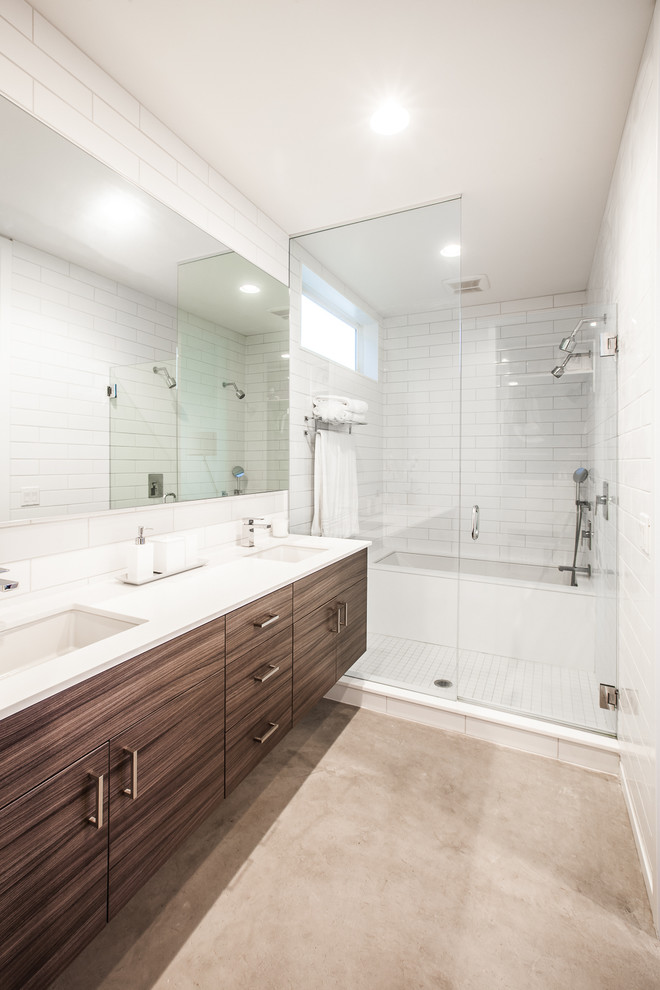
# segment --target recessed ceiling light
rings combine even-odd
[[[398,133],[406,128],[409,122],[410,116],[407,110],[395,103],[391,102],[385,104],[373,113],[370,119],[371,128],[377,133],[387,135]]]
[[[516,386],[520,383],[517,381],[509,381],[508,384],[510,386]]]
[[[444,257],[448,258],[452,258],[460,256],[461,252],[461,248],[459,244],[451,243],[441,249],[440,254]]]
[[[281,356],[281,358],[286,360],[290,358],[290,354],[288,353],[283,353]]]
[[[240,285],[240,291],[247,294],[255,294],[261,291],[259,287],[253,284],[248,284]]]

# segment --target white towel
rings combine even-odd
[[[339,403],[346,411],[361,415],[365,418],[368,411],[368,403],[363,400],[350,398],[345,396],[327,395],[318,395],[314,401],[315,406],[319,400],[326,401],[330,401],[334,403]]]
[[[348,538],[357,535],[359,526],[358,517],[358,498],[356,458],[351,435],[320,430],[316,435],[314,471],[314,513],[311,531],[312,536]]]
[[[317,399],[314,403],[314,417],[325,422],[333,423],[366,424],[366,420],[363,415],[349,410],[342,404],[330,399]]]

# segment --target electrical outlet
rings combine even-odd
[[[40,504],[40,490],[36,485],[31,487],[27,487],[21,488],[21,507],[30,506],[35,506]]]

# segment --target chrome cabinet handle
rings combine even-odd
[[[479,537],[479,506],[475,504],[472,508],[472,527],[471,534],[472,540],[476,541]]]
[[[261,736],[255,736],[253,740],[262,744],[276,732],[279,728],[279,724],[270,722],[269,725],[269,729]]]
[[[348,611],[347,602],[338,602],[339,626],[340,629],[342,625],[345,627],[348,625]],[[341,616],[342,610],[343,610],[344,615],[343,622]]]
[[[130,797],[134,800],[138,798],[138,750],[124,747],[124,752],[131,754],[131,786],[124,789],[123,793]]]
[[[267,619],[262,622],[254,622],[254,627],[257,628],[262,629],[279,620],[280,616],[277,614],[273,615],[270,615]]]
[[[104,775],[89,772],[89,776],[96,781],[96,815],[89,817],[88,821],[98,829],[102,829],[104,824],[104,818],[103,814],[104,808]]]
[[[341,629],[341,613],[342,603],[337,603],[333,609],[333,614],[336,619],[336,627],[330,631],[336,633],[334,634],[339,634]]]
[[[268,667],[269,668],[265,673],[261,674],[254,674],[254,680],[258,682],[262,683],[266,681],[280,670],[279,665],[269,664]]]

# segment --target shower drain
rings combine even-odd
[[[453,686],[453,682],[450,680],[442,678],[434,680],[434,685],[440,688],[449,688]]]

